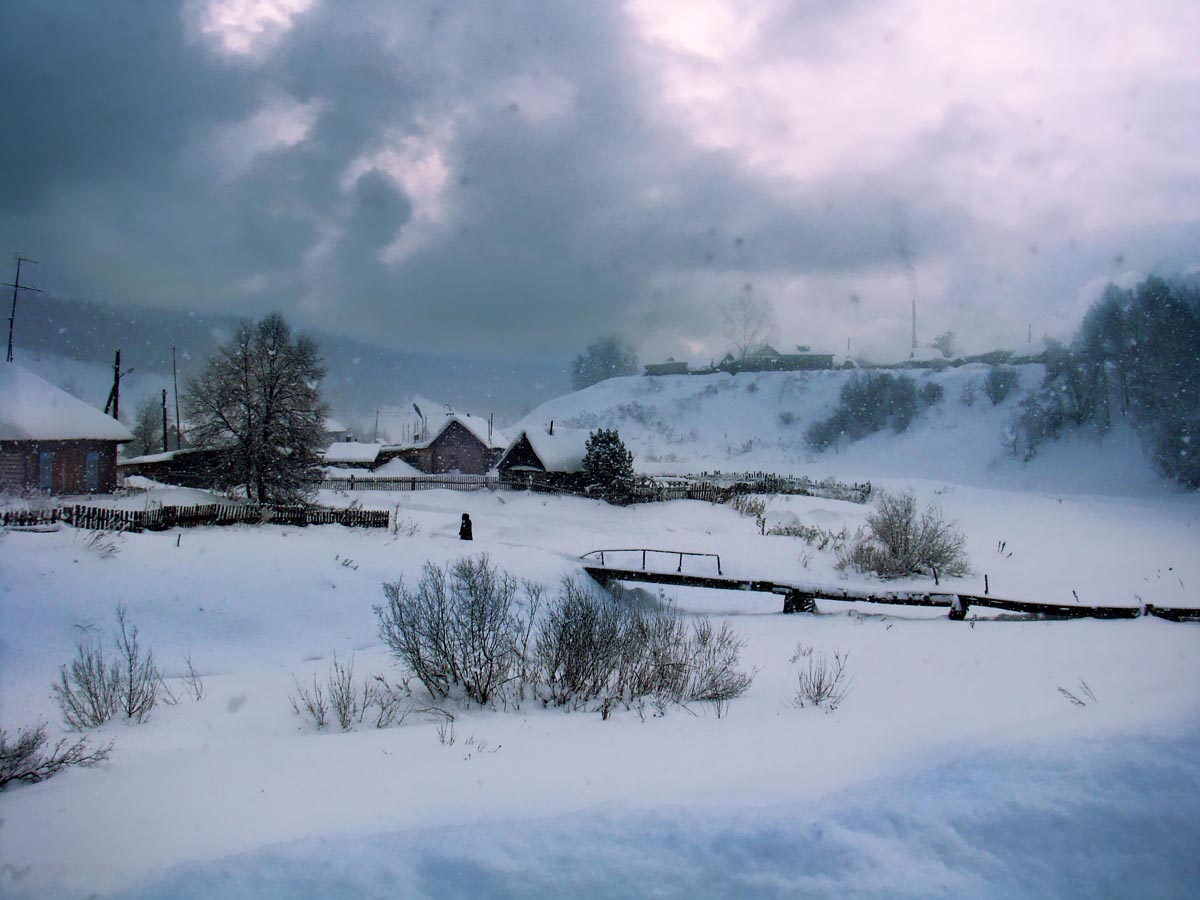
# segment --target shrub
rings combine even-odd
[[[116,613],[118,628],[115,642],[117,650],[115,658],[108,659],[98,639],[90,637],[79,641],[75,658],[68,665],[60,666],[59,681],[52,686],[52,695],[59,705],[66,723],[74,731],[98,726],[120,713],[140,724],[158,704],[162,676],[154,661],[152,651],[141,648],[138,629],[129,624],[125,608],[119,606]]]
[[[778,413],[777,420],[779,425],[786,428],[794,425],[796,420],[795,413],[789,410],[785,410]]]
[[[853,442],[888,427],[899,433],[906,430],[918,413],[918,393],[915,380],[907,375],[898,376],[887,373],[856,373],[842,388],[837,406],[828,418],[816,422],[805,432],[805,439],[814,450],[822,451],[835,444],[843,434]]]
[[[484,704],[494,699],[518,705],[530,685],[545,704],[578,709],[595,702],[606,715],[615,702],[629,704],[648,696],[663,704],[697,701],[726,702],[747,690],[753,677],[736,670],[742,643],[727,627],[715,629],[703,618],[690,625],[671,608],[616,601],[611,594],[592,591],[567,578],[543,611],[540,586],[524,584],[529,612],[522,617],[514,610],[515,580],[481,558],[459,560],[446,571],[427,562],[416,591],[409,592],[400,581],[383,585],[389,603],[375,607],[383,640],[435,698],[450,698],[458,689],[466,700]],[[504,689],[519,681],[519,690]]]
[[[970,567],[964,549],[966,538],[949,523],[944,521],[937,506],[933,504],[918,514],[916,499],[910,494],[891,494],[881,491],[877,497],[875,510],[867,516],[866,532],[859,531],[850,547],[839,554],[838,568],[853,568],[863,572],[872,572],[883,577],[901,577],[913,574],[927,574],[931,571],[954,575],[966,574]]]
[[[486,555],[460,559],[446,570],[427,562],[415,591],[408,590],[402,579],[383,585],[387,604],[375,607],[381,639],[436,699],[448,697],[454,689],[461,689],[470,700],[486,705],[498,689],[512,679],[518,660],[518,642],[522,629],[511,607],[517,584],[507,572],[495,569]]]
[[[698,619],[690,628],[674,610],[661,607],[637,607],[630,603],[617,603],[611,595],[588,591],[567,579],[544,619],[535,645],[538,673],[547,703],[578,708],[599,700],[606,715],[613,702],[631,703],[649,696],[661,704],[700,701],[723,703],[746,692],[754,676],[736,670],[743,644],[725,624],[716,630],[706,619]]]
[[[999,405],[1009,396],[1018,385],[1019,379],[1017,370],[1009,366],[993,366],[983,380],[983,391],[993,405]]]
[[[944,388],[941,384],[932,381],[924,383],[919,391],[919,399],[924,406],[933,406],[940,402],[944,397],[945,392]]]
[[[831,659],[824,650],[813,653],[810,647],[807,652],[798,651],[791,661],[795,662],[803,657],[806,661],[799,673],[795,703],[799,706],[823,707],[830,712],[836,710],[849,691],[850,683],[846,671],[848,655],[835,650]]]
[[[48,750],[47,726],[43,723],[33,728],[20,730],[15,739],[11,738],[5,730],[0,729],[0,791],[12,782],[36,783],[46,780],[64,769],[76,766],[83,767],[92,767],[108,759],[112,748],[112,743],[96,748],[89,747],[85,739],[81,738],[72,743],[63,738]]]

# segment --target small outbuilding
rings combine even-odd
[[[380,463],[380,454],[384,446],[379,443],[338,442],[331,445],[324,451],[323,458],[324,465],[348,468],[374,469]]]
[[[2,362],[0,366],[0,488],[10,491],[39,490],[54,494],[98,493],[111,492],[117,487],[117,445],[133,440],[133,436],[126,426],[13,362]]]

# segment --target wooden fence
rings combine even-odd
[[[777,494],[809,496],[865,503],[870,499],[872,488],[870,483],[847,484],[828,479],[819,482],[803,477],[781,476],[769,473],[717,474],[640,477],[628,488],[631,502],[649,502],[684,499],[721,503],[738,494]],[[459,491],[504,490],[591,496],[583,487],[579,476],[559,473],[526,473],[499,476],[434,474],[403,477],[375,477],[365,473],[363,477],[349,476],[327,477],[320,482],[321,489],[345,491],[410,491],[444,489]]]
[[[481,475],[464,475],[442,474],[401,477],[377,477],[365,472],[363,477],[349,476],[326,477],[320,483],[320,489],[348,491],[412,491],[442,489],[461,491],[471,491],[505,489],[515,489],[500,478]]]
[[[301,505],[207,504],[188,506],[166,506],[142,510],[127,510],[78,505],[42,510],[19,510],[0,513],[0,527],[34,527],[61,522],[85,529],[137,532],[210,525],[253,524],[277,524],[299,526],[322,524],[336,524],[348,527],[387,528],[390,522],[389,511]]]

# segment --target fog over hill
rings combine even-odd
[[[234,317],[126,306],[120,307],[50,296],[22,301],[17,313],[16,360],[94,404],[103,406],[110,387],[114,351],[121,349],[123,370],[132,370],[123,385],[122,406],[132,413],[138,402],[171,385],[171,345],[177,348],[181,388],[186,378],[199,370],[218,342],[233,332],[239,320]],[[418,392],[476,414],[495,413],[499,420],[514,420],[539,403],[568,389],[565,360],[517,359],[480,359],[393,350],[314,331],[326,364],[325,394],[334,414],[354,425],[370,419],[377,408],[401,402]]]

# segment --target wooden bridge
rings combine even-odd
[[[777,594],[783,597],[783,613],[817,612],[816,601],[820,599],[878,604],[941,608],[948,610],[950,619],[964,620],[970,607],[983,607],[1050,619],[1090,618],[1113,619],[1132,619],[1147,615],[1174,621],[1200,621],[1200,609],[1183,607],[1137,606],[1104,606],[1034,602],[958,592],[896,591],[871,591],[800,583],[730,577],[724,574],[719,554],[644,548],[591,550],[580,558],[592,562],[583,568],[591,578],[606,587],[613,582],[636,582],[662,585]],[[701,575],[683,572],[683,560],[692,558],[711,559],[715,565],[716,575]],[[646,568],[648,560],[664,560],[677,564],[674,572]],[[631,559],[635,564],[640,557],[641,568],[610,565],[609,558]]]

